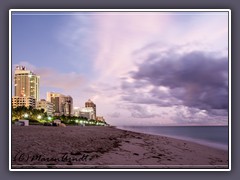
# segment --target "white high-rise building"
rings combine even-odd
[[[94,117],[92,119],[96,120],[96,104],[95,104],[89,99],[86,103],[85,101],[85,106],[86,108],[90,108],[91,107],[93,109],[94,113]]]
[[[95,112],[93,107],[84,107],[82,108],[81,108],[80,112],[80,116],[83,117],[85,117],[90,120],[91,119],[95,119]]]
[[[74,107],[73,110],[73,115],[78,117],[79,115],[80,117],[80,107]]]

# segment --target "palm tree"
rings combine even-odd
[[[21,119],[26,112],[27,114],[27,109],[28,111],[27,107],[23,106],[19,106],[17,107],[12,109],[12,118],[15,119]]]

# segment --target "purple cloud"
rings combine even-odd
[[[137,70],[129,73],[134,82],[130,83],[123,81],[122,84],[122,89],[129,93],[125,93],[122,97],[123,100],[133,103],[148,104],[153,104],[162,107],[183,106],[200,110],[204,110],[208,113],[214,115],[220,115],[225,116],[228,109],[228,57],[216,57],[213,53],[209,53],[198,51],[179,53],[172,51],[171,52],[167,51],[164,56],[156,52],[155,55],[151,55],[140,64],[138,66]],[[150,86],[153,87],[141,94],[141,89],[143,90]],[[165,88],[166,90],[161,90],[161,87]],[[191,114],[195,114],[190,112],[189,112]]]

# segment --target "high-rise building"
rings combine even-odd
[[[74,107],[73,110],[73,115],[76,116],[80,116],[80,107]]]
[[[39,99],[39,82],[40,76],[38,76],[31,71],[26,69],[24,66],[16,66],[14,76],[14,95],[20,97],[30,97],[35,98],[36,101],[40,100]]]
[[[81,107],[80,114],[81,117],[86,117],[88,120],[93,119],[95,119],[94,109],[91,107],[83,107],[82,109]]]
[[[53,103],[49,102],[44,99],[41,99],[41,100],[37,102],[36,108],[39,109],[44,109],[44,111],[45,113],[46,111],[47,115],[53,115]]]
[[[92,119],[96,120],[96,104],[95,104],[89,99],[86,103],[85,101],[85,106],[86,108],[89,107],[93,108],[94,112],[94,118]]]
[[[64,97],[62,94],[58,93],[51,92],[47,92],[47,101],[53,103],[53,111],[54,115],[56,115],[60,116],[64,114],[63,107]]]
[[[64,105],[63,103],[64,109],[64,115],[69,116],[73,115],[73,100],[71,96],[65,96],[64,99]]]
[[[73,100],[71,96],[66,96],[59,93],[49,92],[47,94],[47,101],[53,103],[54,116],[55,115],[61,116],[62,115],[69,116],[73,115]]]
[[[13,96],[12,99],[12,107],[15,108],[19,106],[23,106],[35,108],[36,106],[36,102],[35,98],[31,97],[27,96],[29,97],[24,96],[26,97]]]

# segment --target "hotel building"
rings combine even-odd
[[[16,66],[14,74],[14,95],[12,98],[12,107],[15,108],[19,106],[23,106],[36,108],[36,102],[39,98],[39,81],[40,77],[33,73],[32,71],[28,70],[23,66]]]
[[[47,101],[53,103],[53,111],[54,115],[60,116],[62,115],[69,116],[73,115],[73,100],[71,96],[66,96],[62,94],[59,93],[49,92],[47,94]]]
[[[41,99],[41,100],[37,102],[36,108],[39,109],[44,109],[44,112],[48,113],[46,114],[49,115],[53,115],[53,110],[54,112],[53,107],[53,103],[49,102],[44,99]]]
[[[86,103],[85,101],[85,106],[86,108],[90,108],[91,107],[92,108],[94,112],[94,116],[93,119],[96,120],[96,104],[95,104],[89,99]]]
[[[64,105],[63,103],[64,111],[64,115],[68,116],[72,116],[73,114],[73,100],[71,96],[64,96]]]
[[[78,117],[79,115],[80,117],[80,107],[74,107],[73,110],[73,115]]]
[[[14,75],[14,96],[23,97],[30,97],[35,98],[36,101],[40,100],[39,99],[39,81],[40,77],[33,73],[32,71],[28,70],[23,66],[16,66],[15,72]]]
[[[88,120],[93,119],[95,120],[95,113],[93,108],[91,107],[83,107],[82,109],[81,107],[80,114],[81,117],[86,117]]]
[[[36,106],[36,102],[35,98],[31,97],[27,96],[29,97],[24,96],[26,97],[13,96],[12,99],[12,107],[15,108],[19,106],[23,106],[35,108]]]

